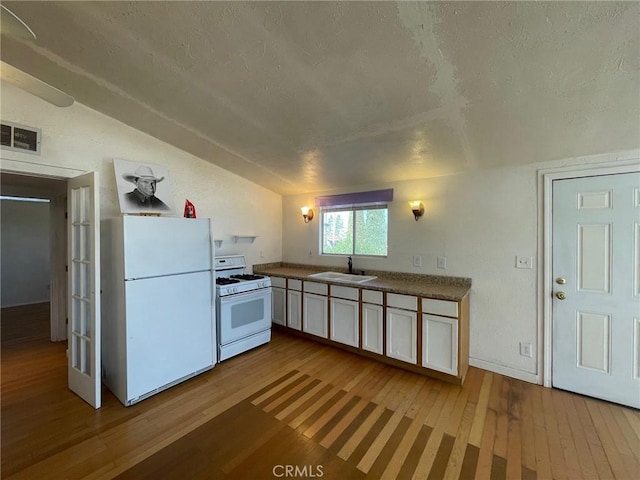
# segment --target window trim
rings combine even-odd
[[[388,203],[374,203],[370,204],[345,205],[337,206],[320,206],[320,246],[319,250],[321,256],[341,256],[339,257],[351,256],[375,258],[385,258],[388,256],[389,222],[389,207]],[[355,217],[355,212],[365,210],[387,210],[386,238],[387,242],[387,253],[383,255],[363,254],[359,254],[355,253],[357,233]],[[336,212],[351,212],[352,214],[352,253],[326,253],[324,250],[324,217],[325,213],[333,213]]]

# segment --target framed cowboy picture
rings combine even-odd
[[[120,209],[122,214],[162,214],[171,215],[175,213],[172,193],[166,167],[159,165],[147,163],[141,163],[120,159],[114,159],[114,168]]]

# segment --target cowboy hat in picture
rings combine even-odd
[[[163,181],[165,177],[156,177],[150,167],[146,165],[140,165],[133,174],[129,173],[124,173],[122,176],[124,179],[132,183],[136,182],[138,178],[145,178],[159,182]]]
[[[120,211],[124,214],[146,214],[150,213],[175,215],[173,200],[167,168],[161,165],[135,162],[121,159],[114,159],[114,168]]]

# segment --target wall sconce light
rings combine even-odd
[[[304,206],[306,207],[301,207],[302,217],[303,215],[304,221],[305,223],[309,223],[309,221],[313,219],[314,213],[313,215],[313,210],[308,207]]]
[[[413,200],[415,201],[410,201],[409,204],[414,215],[416,222],[424,213],[424,207],[421,201],[419,200]]]

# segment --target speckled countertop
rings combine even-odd
[[[346,270],[335,267],[326,267],[310,265],[279,263],[275,263],[254,265],[253,271],[262,275],[275,276],[338,285],[357,287],[394,293],[418,296],[451,301],[459,301],[467,295],[471,288],[471,279],[462,277],[453,277],[381,271],[366,271],[366,275],[374,275],[379,278],[361,283],[341,282],[333,282],[315,278],[307,278],[311,274],[329,271],[346,273]]]

